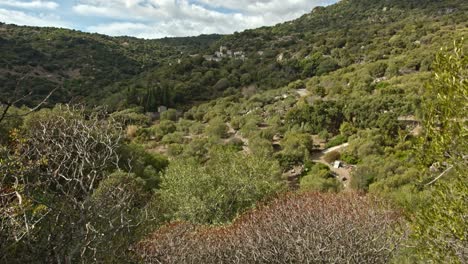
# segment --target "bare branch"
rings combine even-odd
[[[17,82],[15,88],[15,94],[14,98],[18,98],[17,99],[9,100],[4,100],[0,99],[0,106],[3,105],[3,108],[0,115],[0,124],[4,120],[8,118],[14,118],[26,116],[38,110],[41,106],[45,104],[52,95],[58,88],[58,87],[55,88],[46,95],[41,102],[40,102],[35,106],[25,113],[17,115],[8,115],[8,112],[11,107],[26,99],[27,98],[32,95],[32,91],[26,94],[19,97],[19,93],[21,82],[31,75],[31,72],[21,77]]]
[[[453,169],[453,166],[449,166],[448,168],[435,178],[430,182],[424,185],[427,186],[434,184],[437,181],[447,173]]]

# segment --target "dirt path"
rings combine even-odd
[[[309,91],[306,89],[299,89],[296,91],[300,96],[301,97],[305,97],[309,95]]]
[[[323,155],[333,151],[338,151],[349,146],[349,143],[344,143],[344,144],[323,150],[322,153]]]
[[[323,164],[329,167],[331,171],[335,173],[340,181],[343,182],[345,189],[349,189],[349,184],[351,177],[351,169],[349,168],[336,168],[331,164],[330,164],[324,160],[324,156],[328,153],[333,151],[337,151],[345,148],[349,146],[349,143],[344,143],[344,144],[334,147],[326,149],[320,152],[318,152],[312,155],[312,159],[314,162]]]

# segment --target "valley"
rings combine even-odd
[[[61,28],[21,26],[0,23],[0,263],[396,263],[467,263],[467,160],[468,22],[468,3],[463,0],[342,0],[324,7],[318,7],[291,21],[234,33],[155,39],[116,37]],[[137,2],[138,7],[152,9],[160,6]]]

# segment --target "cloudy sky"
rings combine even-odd
[[[0,21],[19,25],[48,26],[71,28],[89,32],[95,32],[115,36],[126,35],[144,38],[156,38],[176,36],[189,36],[215,33],[226,34],[250,28],[271,25],[293,19],[309,12],[316,6],[323,6],[332,4],[338,0],[0,0]]]

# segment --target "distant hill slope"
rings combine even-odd
[[[115,82],[131,78],[143,72],[161,65],[165,60],[182,52],[200,49],[205,49],[214,41],[220,39],[219,35],[202,36],[195,38],[185,38],[153,40],[146,40],[129,37],[112,37],[96,34],[90,34],[72,30],[51,28],[28,27],[0,24],[0,96],[11,96],[11,91],[16,87],[26,90],[33,89],[35,95],[25,103],[34,101],[55,87],[64,87],[53,94],[52,102],[62,102],[74,99],[87,98],[95,89],[101,89]],[[18,80],[26,75],[26,77],[18,85]]]
[[[69,30],[0,25],[0,96],[10,96],[20,77],[29,74],[20,85],[23,89],[33,89],[36,96],[47,93],[54,86],[64,87],[51,98],[51,102],[61,102],[73,99],[93,104],[108,104],[118,108],[140,105],[150,112],[158,105],[182,105],[237,93],[248,88],[252,90],[277,88],[299,79],[305,79],[319,75],[325,75],[338,69],[351,66],[362,67],[374,62],[404,56],[396,70],[404,73],[429,67],[433,55],[440,46],[446,45],[454,39],[467,36],[468,4],[465,0],[449,0],[445,1],[425,0],[402,1],[398,0],[343,0],[333,6],[318,8],[296,20],[271,27],[265,27],[227,36],[202,36],[198,37],[155,40],[144,40],[125,37],[115,38]],[[221,46],[226,46],[222,60],[214,56]],[[236,58],[230,58],[229,52],[237,52]]]

